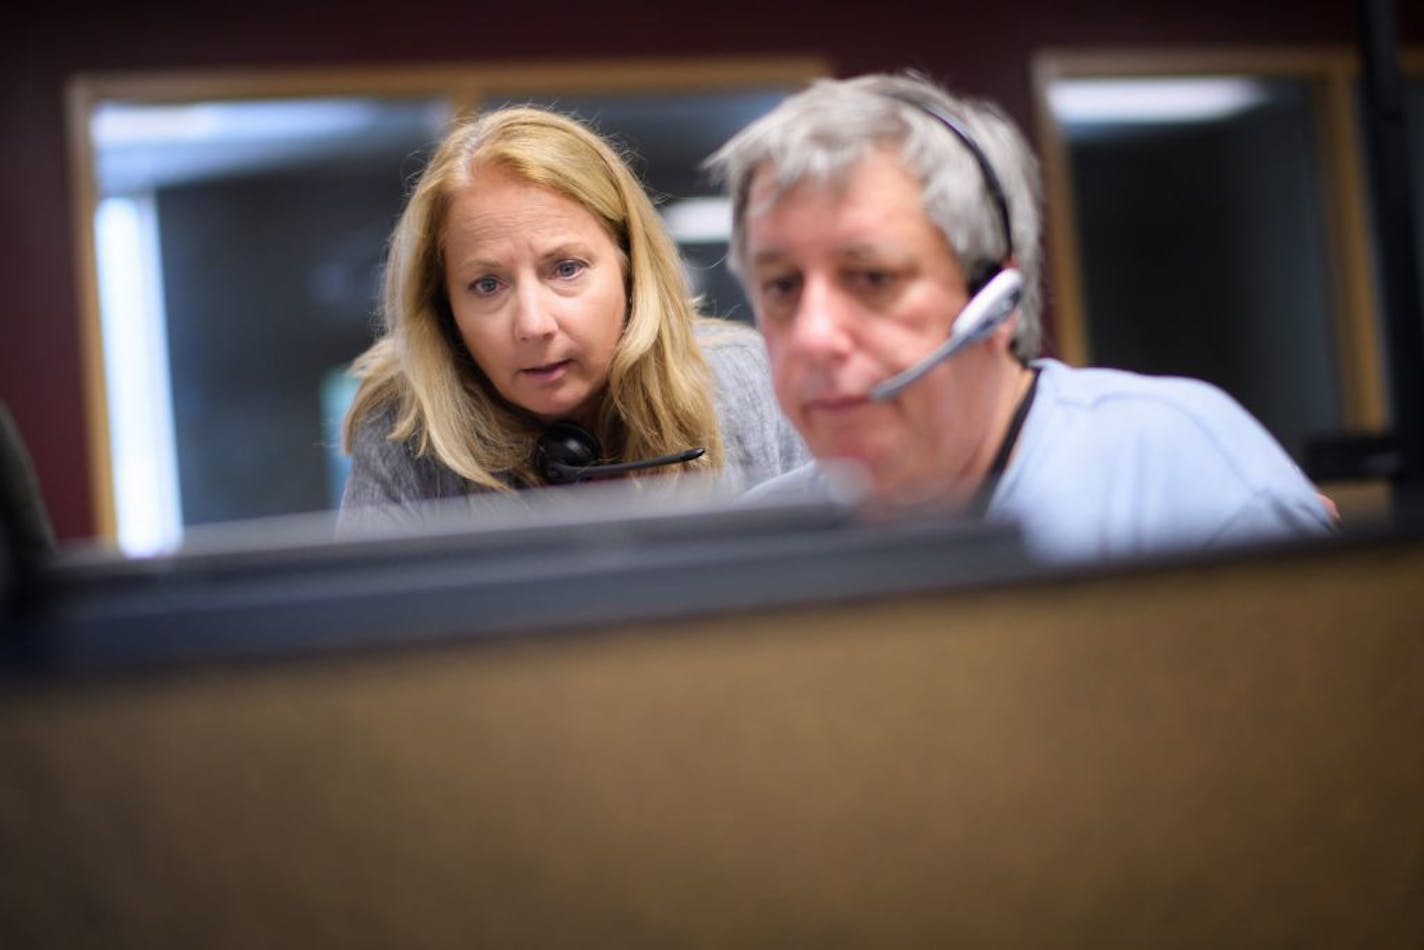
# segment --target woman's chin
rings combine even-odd
[[[547,424],[562,420],[573,420],[586,425],[592,415],[594,400],[586,396],[580,399],[576,393],[562,398],[545,398],[532,399],[517,404],[543,422]]]

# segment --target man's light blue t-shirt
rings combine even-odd
[[[1011,460],[991,497],[985,517],[1016,521],[1030,552],[1048,561],[1068,561],[1327,533],[1333,526],[1316,490],[1272,436],[1233,399],[1212,385],[1190,379],[1146,376],[1109,369],[1076,369],[1046,358],[1031,364],[1040,370],[1036,394]],[[755,491],[758,498],[784,497],[793,493],[825,493],[830,486],[814,463],[766,483]]]

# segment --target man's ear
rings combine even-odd
[[[995,349],[1007,352],[1011,349],[1020,318],[1020,313],[1016,310],[1012,315],[1005,319],[1003,323],[992,332],[990,339]]]

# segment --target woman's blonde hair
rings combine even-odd
[[[680,470],[720,468],[723,450],[712,399],[713,378],[694,338],[695,308],[687,287],[678,253],[647,195],[623,159],[605,141],[576,121],[537,108],[507,108],[459,122],[443,141],[419,179],[390,240],[383,290],[384,335],[352,364],[360,383],[344,425],[344,442],[349,452],[357,425],[369,416],[392,413],[391,439],[405,441],[418,456],[431,455],[474,485],[497,490],[542,483],[533,465],[533,448],[543,424],[502,399],[470,356],[455,325],[446,290],[444,232],[450,208],[480,167],[496,167],[575,201],[602,223],[622,253],[629,308],[613,360],[594,433],[610,455],[631,462],[705,445],[706,456]]]

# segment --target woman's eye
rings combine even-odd
[[[586,266],[583,261],[573,260],[561,261],[555,265],[554,272],[557,277],[564,279],[572,279],[582,273]]]
[[[501,284],[498,278],[491,276],[485,276],[475,280],[471,285],[471,289],[477,294],[481,296],[489,296],[497,292],[500,288]]]

